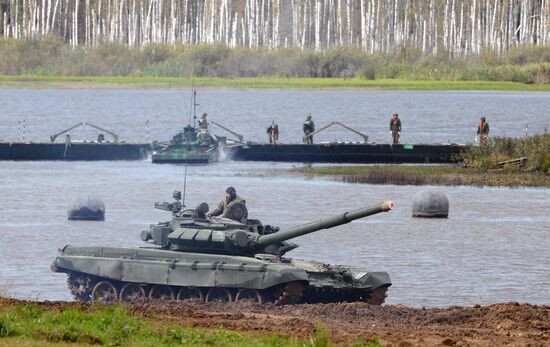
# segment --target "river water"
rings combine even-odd
[[[296,238],[301,247],[286,256],[359,266],[389,272],[393,282],[387,302],[415,306],[441,307],[453,305],[487,304],[508,301],[550,304],[550,195],[547,189],[440,187],[450,199],[450,218],[436,220],[411,218],[411,201],[416,192],[431,187],[351,184],[287,173],[283,170],[300,164],[228,162],[188,167],[186,205],[193,207],[206,200],[213,207],[220,200],[226,187],[232,185],[246,198],[250,216],[284,228],[315,220],[329,215],[391,199],[398,204],[394,211],[359,220],[347,225]],[[49,267],[58,249],[66,244],[139,246],[139,232],[150,224],[169,219],[169,213],[153,209],[153,201],[170,200],[173,189],[183,189],[185,167],[176,165],[153,165],[148,161],[122,162],[7,162],[0,162],[0,257],[0,293],[26,299],[71,300],[63,274],[50,273]],[[0,137],[11,139],[19,117],[27,119],[26,138],[38,140],[80,121],[88,121],[117,131],[127,140],[140,141],[140,128],[151,114],[158,114],[158,120],[175,123],[180,105],[169,104],[181,91],[36,90],[0,90],[0,104],[8,105],[0,110]],[[376,125],[360,115],[351,100],[376,99],[380,110],[384,100],[396,99],[391,105],[402,105],[407,98],[416,116],[406,122],[411,124],[430,124],[440,120],[433,114],[456,114],[457,121],[447,120],[451,141],[465,141],[473,129],[459,131],[458,122],[473,128],[480,113],[497,123],[491,129],[513,136],[522,136],[521,124],[527,120],[542,127],[550,120],[524,110],[550,109],[548,93],[424,93],[339,91],[339,106],[325,103],[326,114],[346,115],[351,123],[384,128],[387,116],[398,106],[380,113],[384,124]],[[263,141],[263,132],[255,133],[255,121],[261,129],[273,114],[287,114],[285,120],[299,128],[304,112],[277,103],[290,99],[295,108],[319,110],[333,92],[251,91],[208,90],[198,94],[215,104],[225,123],[235,126],[246,115],[242,128],[246,138]],[[106,222],[71,222],[66,219],[67,209],[75,199],[92,195],[103,200],[106,206]],[[169,136],[173,131],[161,122],[156,126],[151,116],[151,137]],[[457,117],[457,100],[478,100],[468,107],[468,116]],[[416,129],[410,129],[414,142],[430,142],[431,135]],[[501,113],[489,115],[483,100]],[[431,109],[429,116],[416,108]],[[517,124],[506,130],[500,124]],[[27,102],[17,105],[14,99]],[[256,104],[258,111],[249,106]]]
[[[279,123],[280,141],[284,143],[301,142],[302,123],[308,114],[312,115],[318,129],[331,122],[338,121],[368,135],[370,141],[387,144],[391,139],[389,132],[389,119],[394,112],[400,113],[403,130],[401,134],[401,143],[473,143],[480,116],[485,116],[490,124],[492,136],[508,136],[517,137],[541,133],[550,128],[550,93],[502,92],[431,92],[363,91],[227,90],[208,89],[197,92],[197,114],[208,112],[208,118],[244,135],[245,141],[267,141],[266,128],[273,119]],[[27,140],[48,142],[49,136],[81,122],[88,122],[113,131],[124,141],[143,142],[148,138],[161,141],[169,139],[178,128],[182,128],[189,120],[191,100],[189,90],[94,90],[0,89],[0,117],[2,121],[0,140],[9,141]],[[316,136],[315,141],[360,141],[360,137],[340,127],[334,126]],[[97,133],[91,129],[75,129],[73,139],[94,139]],[[220,135],[231,135],[214,126],[213,133]]]

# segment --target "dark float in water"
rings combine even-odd
[[[96,198],[90,198],[88,197],[77,200],[69,209],[68,212],[68,220],[78,220],[101,221],[105,221],[105,207],[104,203],[100,200]]]

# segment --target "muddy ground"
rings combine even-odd
[[[379,336],[381,343],[388,346],[433,346],[437,345],[450,346],[550,346],[550,306],[537,306],[528,304],[504,303],[487,306],[436,308],[412,308],[399,305],[375,306],[363,303],[309,304],[278,306],[271,305],[255,306],[249,303],[233,303],[227,304],[172,301],[149,301],[129,305],[130,312],[148,319],[162,320],[186,326],[213,328],[223,328],[243,332],[272,332],[304,338],[315,335],[315,328],[319,321],[331,332],[331,340],[346,345],[358,338],[372,339]],[[64,302],[45,302],[39,304],[52,308],[61,308],[71,306],[80,306],[84,308],[87,304]]]

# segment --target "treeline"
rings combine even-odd
[[[55,36],[32,40],[0,39],[0,74],[9,75],[31,74],[35,75],[82,76],[147,76],[180,77],[200,76],[207,77],[250,77],[267,76],[290,77],[331,77],[377,79],[440,80],[466,80],[509,81],[531,83],[550,83],[550,47],[536,46],[517,47],[502,55],[489,51],[476,55],[451,58],[441,53],[437,55],[425,55],[418,49],[404,47],[397,52],[389,54],[369,54],[357,48],[330,49],[323,52],[303,51],[296,48],[267,49],[263,48],[231,48],[221,45],[165,45],[153,44],[140,48],[119,44],[107,44],[94,47],[85,46],[74,48]]]
[[[323,51],[338,47],[355,47],[370,53],[394,53],[403,47],[411,47],[424,53],[437,55],[442,52],[454,57],[489,50],[501,53],[522,45],[550,45],[550,0],[0,0],[0,36],[27,39],[54,34],[73,46],[98,46],[105,43],[120,43],[135,47],[143,47],[153,44],[222,44],[229,47],[263,47],[271,49],[289,47],[305,50]]]

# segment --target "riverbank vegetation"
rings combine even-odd
[[[346,182],[353,183],[378,184],[413,185],[454,185],[518,187],[522,186],[537,187],[550,187],[550,134],[545,134],[520,139],[504,138],[494,138],[491,144],[486,146],[473,146],[462,154],[461,163],[457,165],[376,165],[360,166],[306,167],[298,169],[300,172],[314,175],[333,176]]]
[[[160,345],[171,346],[178,345],[197,346],[333,346],[327,329],[320,325],[308,340],[268,333],[259,334],[235,332],[219,328],[209,329],[194,328],[173,322],[167,317],[163,319],[151,319],[133,314],[124,306],[117,305],[109,307],[76,303],[34,303],[0,298],[0,343],[12,346],[21,346],[70,344],[74,346],[95,345],[124,346],[156,346]],[[380,345],[375,341],[357,340],[355,345],[375,347]]]
[[[323,52],[304,51],[288,48],[270,50],[261,48],[231,48],[221,45],[150,45],[143,48],[134,48],[120,44],[106,44],[95,47],[73,47],[54,36],[31,40],[0,39],[0,74],[2,83],[38,81],[49,83],[70,82],[141,84],[164,84],[169,87],[175,85],[190,84],[193,76],[200,85],[217,87],[284,88],[348,87],[406,89],[485,89],[508,90],[550,90],[550,46],[525,46],[513,48],[504,55],[488,52],[474,55],[452,58],[445,52],[434,55],[425,55],[415,48],[402,48],[392,54],[370,54],[355,48],[330,49]]]

